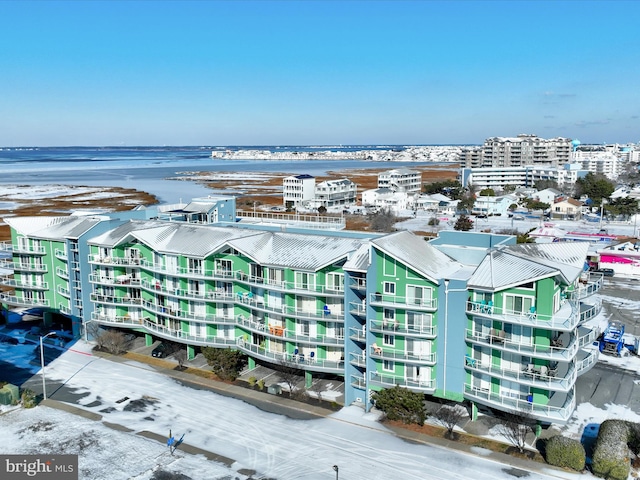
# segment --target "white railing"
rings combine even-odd
[[[370,324],[372,331],[389,332],[399,333],[413,335],[417,335],[434,338],[437,334],[437,326],[433,325],[418,325],[408,326],[404,323],[401,323],[396,320],[371,320]]]
[[[428,299],[413,297],[407,297],[385,294],[374,293],[370,295],[370,304],[378,306],[405,306],[412,309],[420,309],[435,310],[437,307],[437,298],[432,298]]]
[[[46,250],[44,246],[39,246],[17,245],[13,244],[11,249],[14,253],[37,254],[46,254]]]
[[[0,301],[7,304],[23,306],[38,306],[49,307],[49,300],[45,299],[28,299],[21,297],[20,298],[12,294],[13,292],[4,292],[0,294]]]
[[[0,284],[6,286],[13,287],[25,290],[48,290],[48,282],[39,282],[41,283],[27,281],[24,279],[17,280],[13,278],[3,277],[0,280]]]
[[[497,321],[510,323],[547,329],[569,331],[573,330],[579,322],[579,313],[577,305],[572,301],[565,302],[558,311],[551,315],[544,315],[540,314],[534,309],[527,312],[517,311],[504,308],[499,308],[489,304],[481,302],[467,301],[466,312],[471,315],[481,316],[493,319]]]
[[[467,369],[489,374],[495,377],[503,378],[510,381],[516,381],[525,384],[550,390],[559,391],[569,391],[575,384],[577,377],[577,370],[572,363],[567,364],[568,368],[562,374],[556,373],[547,366],[546,370],[536,367],[530,370],[528,365],[522,365],[520,369],[506,369],[492,364],[490,361],[485,363],[475,359],[469,358],[465,358],[465,365]]]
[[[435,364],[437,359],[437,355],[435,352],[429,353],[404,352],[390,349],[392,347],[380,347],[374,344],[370,348],[370,357],[378,359],[388,359],[396,361],[402,361],[414,363],[431,364]]]
[[[478,388],[469,384],[465,384],[464,394],[466,398],[477,401],[485,405],[518,412],[525,412],[536,418],[548,421],[565,422],[569,419],[575,408],[576,402],[574,394],[569,394],[561,407],[539,404],[531,402],[527,398],[513,397],[492,393],[487,389]]]
[[[529,343],[515,342],[503,331],[494,331],[493,328],[491,333],[479,332],[469,329],[465,330],[467,340],[483,344],[490,345],[494,348],[502,350],[511,351],[525,355],[534,356],[538,358],[545,359],[568,361],[572,360],[575,356],[578,350],[578,343],[575,335],[570,335],[567,347],[561,346],[544,345]]]
[[[422,380],[420,379],[410,379],[398,376],[381,374],[377,372],[370,372],[370,382],[372,385],[384,387],[392,387],[396,385],[416,390],[434,390],[436,385],[435,379]]]

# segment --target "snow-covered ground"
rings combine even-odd
[[[156,372],[149,366],[134,362],[121,364],[90,355],[90,346],[80,341],[45,368],[48,383],[60,383],[84,396],[78,402],[82,408],[102,416],[103,421],[128,427],[129,432],[114,430],[101,423],[42,406],[32,410],[19,409],[0,416],[0,427],[3,433],[2,452],[6,454],[49,453],[78,453],[82,479],[124,479],[151,480],[158,469],[181,473],[192,479],[213,480],[218,479],[249,478],[238,471],[255,470],[253,478],[292,479],[326,479],[334,476],[333,465],[338,465],[341,478],[385,480],[398,478],[409,479],[511,479],[508,467],[489,459],[422,444],[408,443],[397,438],[371,413],[367,414],[357,407],[348,407],[326,418],[315,420],[296,420],[262,411],[242,401],[202,390],[192,389]],[[166,438],[170,429],[176,437],[185,434],[184,443],[236,460],[230,467],[207,460],[204,456],[187,454],[180,450],[172,457],[165,444],[139,436],[139,432],[149,431]],[[558,473],[548,469],[543,472],[529,472],[527,479],[554,478]],[[562,474],[562,478],[580,478],[575,474]],[[49,397],[55,399],[57,393],[49,391]]]

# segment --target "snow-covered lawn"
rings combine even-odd
[[[108,428],[100,423],[41,406],[33,410],[17,410],[0,416],[0,428],[3,433],[3,453],[78,453],[83,479],[122,479],[151,480],[156,468],[180,472],[189,478],[206,480],[248,478],[237,471],[244,469],[257,471],[253,478],[294,479],[333,479],[332,465],[338,465],[341,478],[384,480],[399,478],[408,479],[511,479],[509,467],[480,456],[473,456],[423,444],[408,443],[399,439],[378,422],[375,414],[365,414],[359,407],[347,407],[327,418],[303,421],[265,412],[239,400],[184,386],[138,362],[117,363],[89,355],[89,345],[79,342],[46,367],[46,380],[62,384],[85,396],[79,402],[81,408],[102,416],[103,421],[124,426],[132,431],[126,433]],[[236,460],[231,467],[178,451],[174,458],[170,455],[167,447],[160,442],[143,438],[135,433],[149,431],[166,438],[170,429],[175,436],[185,434],[184,443]],[[554,477],[531,471],[526,478],[533,480]],[[562,478],[580,478],[574,474],[562,474]],[[49,396],[55,400],[57,393],[49,391]]]

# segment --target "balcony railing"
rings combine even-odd
[[[247,342],[243,337],[237,339],[237,348],[251,356],[266,360],[275,363],[285,362],[299,365],[301,369],[327,372],[334,373],[343,373],[344,369],[344,360],[334,361],[325,359],[311,358],[308,356],[301,362],[301,357],[285,352],[279,352],[271,351],[262,346]]]
[[[359,375],[351,375],[351,386],[362,390],[366,388],[366,381],[364,377]]]
[[[488,374],[494,377],[501,378],[510,381],[514,381],[534,387],[550,390],[567,392],[574,387],[577,376],[577,370],[572,363],[565,364],[569,367],[560,372],[556,369],[533,367],[529,365],[522,365],[520,369],[506,369],[492,364],[492,361],[485,362],[467,357],[465,360],[465,367],[469,370]]]
[[[55,249],[54,252],[55,257],[61,260],[66,261],[68,260],[68,255],[66,251],[58,249]]]
[[[0,242],[0,251],[12,252],[13,250],[13,245],[9,242]]]
[[[591,369],[598,361],[600,352],[598,348],[593,348],[588,350],[586,349],[579,351],[577,360],[576,361],[576,367],[578,376],[582,375]]]
[[[32,254],[42,255],[46,254],[46,250],[44,246],[39,246],[17,245],[13,245],[11,250],[15,253]]]
[[[601,274],[593,274],[593,273],[589,275],[589,281],[585,284],[579,283],[579,287],[568,293],[568,298],[574,300],[578,300],[583,299],[596,293],[601,289],[604,283],[604,276]]]
[[[436,384],[435,379],[422,380],[420,379],[411,379],[398,376],[381,374],[377,372],[370,372],[370,385],[382,387],[386,388],[396,386],[396,385],[413,390],[426,391],[434,391]]]
[[[580,313],[579,322],[580,324],[589,320],[594,317],[598,315],[602,309],[602,302],[599,298],[593,305],[581,304],[580,307],[581,308]]]
[[[351,277],[349,283],[350,288],[360,291],[366,291],[366,278]]]
[[[408,363],[413,363],[428,364],[435,365],[437,358],[436,352],[430,353],[404,352],[395,350],[390,347],[380,347],[376,344],[371,346],[370,353],[371,358],[386,360],[400,361]]]
[[[48,290],[48,282],[37,282],[27,281],[24,279],[17,280],[13,278],[3,277],[0,280],[0,285],[3,285],[20,289],[25,290],[34,290],[43,291]]]
[[[0,302],[5,303],[12,305],[19,306],[25,306],[32,307],[36,306],[43,307],[49,307],[49,300],[45,299],[32,299],[21,297],[17,297],[14,292],[2,292],[0,295]]]
[[[350,327],[349,330],[349,338],[361,342],[365,342],[366,340],[366,331],[364,326],[360,327]]]
[[[526,398],[514,397],[492,393],[487,389],[478,388],[469,384],[465,384],[464,394],[467,399],[473,400],[484,405],[514,412],[524,412],[537,419],[548,422],[565,423],[571,416],[575,408],[576,403],[575,396],[570,392],[566,397],[562,406],[543,405],[531,402]]]
[[[567,346],[551,345],[544,345],[512,341],[512,337],[502,330],[498,330],[492,329],[489,333],[475,331],[471,329],[466,329],[466,337],[468,341],[483,345],[489,345],[497,349],[518,353],[524,355],[531,356],[543,359],[565,361],[569,361],[574,358],[578,350],[578,343],[575,335],[569,335]]]
[[[437,335],[437,327],[433,325],[418,324],[410,325],[393,320],[371,320],[370,324],[371,331],[381,332],[383,333],[392,332],[395,334],[403,334],[411,336],[418,336],[428,338],[435,338]]]
[[[362,316],[366,316],[366,305],[361,302],[350,302],[349,305],[349,312],[354,315]]]
[[[10,269],[17,271],[45,273],[48,271],[47,265],[42,264],[15,262],[10,259],[0,259],[0,265],[5,268]]]
[[[56,275],[61,278],[65,280],[69,280],[69,276],[67,270],[57,267],[56,270]]]
[[[557,330],[570,331],[574,329],[578,323],[579,319],[577,304],[571,301],[565,302],[558,311],[551,315],[542,315],[537,312],[533,308],[527,312],[517,311],[504,308],[499,308],[483,302],[468,301],[466,308],[467,314],[489,318],[497,321],[534,327]]]
[[[70,298],[70,292],[66,287],[65,289],[62,285],[58,285],[56,291],[57,289],[57,293],[67,298]]]
[[[370,301],[371,305],[376,306],[405,307],[409,309],[426,310],[435,310],[437,307],[437,298],[431,298],[407,297],[385,294],[374,293],[370,295]]]
[[[342,296],[344,292],[344,286],[331,286],[315,284],[314,282],[309,283],[289,282],[271,279],[260,276],[251,275],[239,270],[234,272],[234,278],[243,283],[273,290],[278,290],[290,293],[296,293],[296,292],[317,294],[325,296]]]
[[[236,344],[236,340],[234,338],[230,338],[214,336],[199,336],[186,332],[180,330],[172,329],[163,325],[159,325],[144,318],[142,322],[143,327],[147,330],[158,336],[171,340],[193,344],[207,346],[231,346]]]
[[[357,366],[362,367],[366,367],[366,356],[363,354],[352,353],[354,352],[350,353],[350,363]]]

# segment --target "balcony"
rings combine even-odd
[[[580,305],[580,309],[579,324],[583,323],[598,315],[602,308],[602,302],[599,298],[593,305],[582,303]]]
[[[304,283],[288,282],[250,275],[242,271],[236,271],[234,275],[236,280],[249,286],[255,286],[271,290],[289,293],[295,293],[312,294],[325,296],[342,297],[345,289],[341,286],[335,286],[317,285],[314,283]]]
[[[20,297],[16,297],[15,292],[4,292],[0,293],[0,302],[15,306],[34,307],[49,307],[49,300],[43,298],[41,299],[37,299]]]
[[[465,384],[464,391],[464,396],[468,399],[490,407],[505,411],[518,412],[524,412],[535,418],[544,422],[559,423],[566,423],[575,409],[576,402],[575,397],[572,392],[568,394],[559,394],[558,399],[560,405],[556,406],[552,405],[543,405],[529,402],[527,398],[512,397],[491,392],[487,389],[475,387],[469,384]],[[555,400],[553,396],[551,400]]]
[[[354,352],[350,353],[350,358],[349,363],[356,366],[363,368],[367,367],[366,366],[366,356],[363,354],[352,353]]]
[[[577,375],[579,376],[589,371],[597,362],[599,358],[600,351],[596,346],[592,348],[587,348],[579,350],[577,355],[576,362]]]
[[[94,273],[89,275],[89,282],[93,284],[105,285],[112,286],[120,286],[125,285],[138,286],[141,284],[141,280],[137,278],[133,278],[128,275],[119,275],[115,277],[99,275]]]
[[[430,339],[436,338],[437,334],[437,328],[435,325],[417,324],[409,325],[393,320],[371,320],[370,325],[371,331],[383,333],[387,333],[402,334],[408,336],[429,338]]]
[[[68,299],[70,299],[70,293],[69,289],[65,288],[61,285],[58,285],[56,290],[58,294],[59,294]]]
[[[410,379],[403,377],[386,374],[381,374],[377,372],[370,372],[370,386],[376,386],[386,388],[391,388],[397,385],[403,387],[416,391],[427,393],[434,393],[436,385],[435,379],[422,380],[420,379]]]
[[[17,272],[21,272],[45,273],[49,270],[45,264],[40,264],[17,262],[13,261],[10,259],[0,259],[0,265],[4,268],[11,269]]]
[[[65,261],[65,262],[68,261],[68,255],[66,251],[65,250],[55,249],[54,252],[54,256],[58,259]]]
[[[604,283],[604,276],[601,274],[593,274],[593,273],[589,275],[589,278],[586,284],[580,283],[579,284],[578,288],[574,289],[573,291],[567,292],[568,298],[572,300],[580,300],[592,295],[598,292],[602,287]]]
[[[301,370],[309,370],[327,373],[344,374],[344,360],[334,361],[325,359],[311,358],[307,358],[301,362],[301,357],[294,358],[295,356],[286,352],[271,351],[262,346],[251,343],[241,337],[237,339],[236,345],[239,350],[255,358],[261,359],[274,364],[289,363],[299,365]]]
[[[291,318],[307,319],[312,320],[323,320],[340,323],[344,323],[344,314],[341,312],[336,312],[327,306],[322,309],[310,310],[303,309],[288,305],[280,305],[274,306],[266,305],[263,299],[240,292],[235,293],[235,304],[246,305],[256,310],[271,313],[273,313]]]
[[[357,278],[351,277],[349,283],[349,287],[352,289],[362,292],[366,292],[366,279],[364,278]]]
[[[563,361],[566,362],[573,360],[578,350],[578,343],[576,335],[564,334],[568,337],[560,341],[554,342],[550,345],[544,345],[512,341],[512,337],[502,330],[491,329],[490,332],[483,332],[466,329],[466,337],[467,341],[480,345],[488,345],[496,349],[547,360]],[[528,339],[533,341],[533,337]],[[566,339],[566,348],[564,345]]]
[[[13,250],[13,245],[9,242],[0,242],[0,251],[7,252],[12,252]]]
[[[494,365],[489,361],[484,363],[478,360],[466,356],[465,361],[465,368],[470,371],[474,371],[487,374],[493,377],[504,379],[508,381],[514,381],[532,387],[553,391],[560,391],[567,392],[571,390],[575,384],[577,376],[577,370],[573,363],[561,363],[554,369],[546,366],[536,367],[526,364],[521,365],[520,369],[507,369]]]
[[[437,308],[437,298],[429,298],[407,297],[385,294],[374,293],[370,295],[370,304],[374,306],[385,307],[394,307],[396,308],[401,307],[416,310],[420,310],[435,311]]]
[[[362,343],[366,342],[366,329],[363,325],[362,327],[350,327],[349,332],[349,338],[355,341],[362,342]]]
[[[350,302],[349,305],[349,312],[353,315],[361,316],[362,317],[366,317],[366,305],[361,302]]]
[[[215,324],[219,323],[228,324],[235,323],[234,317],[226,317],[213,315],[202,312],[203,313],[179,309],[177,306],[173,308],[169,306],[143,300],[139,299],[129,299],[129,302],[134,302],[141,303],[143,307],[148,311],[162,317],[167,317],[181,320]]]
[[[29,290],[44,291],[48,290],[48,282],[28,282],[23,279],[17,280],[13,278],[5,277],[0,277],[0,284],[5,286],[12,287],[23,290]]]
[[[390,347],[381,347],[374,343],[371,347],[370,357],[374,359],[398,361],[406,363],[416,363],[422,365],[435,365],[437,358],[436,353],[429,353],[407,352],[398,351]]]
[[[68,281],[69,279],[69,277],[68,272],[64,269],[58,267],[57,269],[56,267],[56,275],[61,278]]]
[[[46,255],[46,250],[44,246],[40,246],[18,245],[13,245],[11,248],[14,253],[22,254],[41,255]]]
[[[578,323],[579,317],[577,305],[572,301],[568,301],[563,304],[558,311],[551,315],[542,315],[537,312],[533,306],[529,312],[516,311],[503,308],[499,308],[484,302],[467,301],[466,310],[467,314],[479,317],[489,318],[496,321],[554,330],[572,331]]]
[[[127,257],[123,257],[101,256],[97,254],[89,254],[88,260],[90,264],[107,265],[137,266],[141,265],[141,264],[144,259],[139,258]]]
[[[351,375],[351,386],[363,390],[366,388],[366,382],[364,377],[360,375]]]

